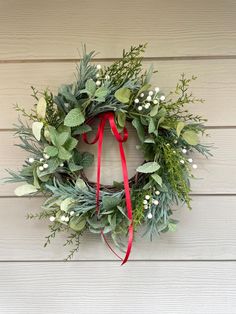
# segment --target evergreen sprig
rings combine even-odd
[[[40,192],[44,194],[46,198],[40,213],[28,214],[27,218],[50,219],[50,233],[46,238],[45,247],[61,231],[69,234],[64,246],[73,246],[67,259],[71,259],[79,249],[79,238],[85,230],[98,234],[109,234],[116,246],[123,250],[130,221],[127,216],[125,197],[123,185],[117,184],[111,187],[103,187],[100,192],[99,209],[97,214],[96,187],[85,179],[83,171],[93,163],[93,156],[87,152],[79,152],[77,145],[81,134],[92,131],[91,119],[104,112],[114,112],[117,128],[122,131],[126,123],[130,122],[136,131],[140,142],[136,148],[143,152],[144,162],[137,170],[135,177],[130,180],[133,212],[133,224],[136,232],[141,225],[146,225],[146,232],[152,240],[153,235],[176,230],[177,221],[173,217],[175,207],[184,204],[191,208],[190,181],[193,176],[191,168],[197,168],[192,156],[196,152],[206,157],[211,155],[210,146],[201,144],[198,137],[205,135],[204,117],[190,113],[187,105],[204,102],[201,98],[195,97],[190,90],[190,85],[196,79],[195,75],[189,78],[182,73],[174,91],[167,96],[157,87],[153,89],[150,83],[154,71],[152,65],[147,72],[142,70],[142,58],[146,48],[146,43],[122,52],[122,57],[108,66],[103,67],[91,61],[95,55],[94,51],[87,53],[84,45],[82,58],[77,67],[75,82],[61,86],[55,95],[47,89],[41,92],[32,87],[32,96],[35,102],[30,113],[18,105],[14,107],[27,122],[18,121],[15,134],[21,141],[16,145],[31,155],[25,160],[19,172],[8,170],[9,177],[4,182],[20,182],[25,183],[16,189],[17,196],[34,195]]]

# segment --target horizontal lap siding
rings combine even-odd
[[[235,293],[236,285],[236,270],[234,262],[173,262],[130,262],[126,267],[119,267],[119,262],[109,262],[47,263],[34,263],[30,262],[18,263],[1,263],[0,274],[1,278],[0,291],[1,296],[0,305],[3,313],[12,313],[23,314],[27,313],[42,314],[48,313],[53,314],[78,313],[87,314],[94,313],[99,314],[122,313],[127,314],[131,313],[166,314],[197,314],[201,313],[218,314],[234,314],[236,305]]]
[[[88,50],[95,49],[101,53],[96,56],[100,64],[107,64],[121,55],[122,49],[134,44],[149,42],[144,62],[145,68],[152,62],[159,72],[153,79],[153,86],[159,86],[165,92],[173,89],[181,72],[200,77],[193,84],[193,93],[206,99],[205,104],[189,107],[193,112],[207,117],[210,137],[206,142],[214,144],[213,157],[207,160],[194,156],[199,167],[195,173],[201,179],[192,182],[193,192],[193,209],[190,213],[185,207],[177,210],[174,216],[181,221],[176,232],[163,235],[151,242],[139,232],[135,241],[130,263],[123,267],[119,267],[119,262],[114,262],[114,257],[96,235],[86,233],[81,240],[80,251],[75,257],[75,262],[67,263],[61,262],[68,251],[62,246],[66,235],[60,234],[48,248],[43,248],[44,236],[48,235],[47,223],[43,221],[28,221],[24,218],[28,212],[38,212],[43,198],[17,198],[13,196],[14,185],[0,185],[0,312],[4,314],[22,313],[47,314],[127,313],[196,314],[202,313],[217,314],[234,314],[236,305],[235,287],[236,275],[235,209],[236,205],[236,108],[235,103],[236,79],[236,2],[232,0],[191,1],[187,0],[145,1],[106,0],[90,3],[84,0],[55,0],[49,1],[9,0],[0,2],[0,139],[1,143],[0,160],[0,177],[5,176],[4,168],[18,168],[27,155],[14,147],[12,126],[17,117],[11,105],[17,103],[27,108],[31,107],[30,88],[31,84],[40,89],[48,87],[54,91],[63,83],[71,82],[74,78],[75,62],[80,56],[78,51],[82,42],[87,44]],[[120,173],[120,162],[115,149],[103,162],[103,167],[113,168],[116,175]],[[130,169],[134,169],[141,156],[129,146],[126,150]],[[134,133],[130,132],[130,143],[134,143]],[[107,146],[113,140],[106,134]]]
[[[9,0],[1,3],[0,12],[1,23],[0,34],[0,59],[6,60],[17,59],[48,59],[74,58],[78,56],[78,48],[81,43],[87,43],[89,49],[95,49],[100,52],[100,57],[108,58],[119,57],[121,50],[135,44],[149,42],[147,57],[179,56],[226,55],[236,55],[236,3],[232,0],[211,0],[207,1],[203,0],[195,1],[183,0],[179,1],[171,0],[162,1],[152,0],[143,1],[109,0],[101,0],[90,5],[86,0],[73,0],[68,4],[67,0],[53,1],[42,0],[37,2],[28,0],[15,1]]]

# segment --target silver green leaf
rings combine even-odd
[[[130,89],[126,87],[123,87],[119,89],[115,92],[115,98],[122,103],[128,103],[130,99],[131,93]]]
[[[64,121],[64,125],[66,126],[73,127],[81,125],[85,120],[85,118],[83,114],[80,109],[81,108],[74,108],[67,114]]]
[[[199,140],[196,132],[189,130],[187,131],[185,131],[182,135],[183,139],[190,145],[197,145],[199,142]]]
[[[160,165],[156,162],[148,162],[140,166],[136,169],[138,171],[136,172],[147,173],[153,173],[157,171],[160,167]]]
[[[181,121],[180,120],[177,124],[176,129],[177,136],[179,137],[181,132],[185,126],[185,123]]]
[[[34,185],[30,184],[25,184],[20,186],[15,189],[15,195],[18,196],[22,196],[31,194],[37,192],[38,190]]]

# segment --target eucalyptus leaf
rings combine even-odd
[[[70,228],[77,232],[80,232],[85,228],[86,224],[86,218],[83,216],[75,216],[72,218],[71,219],[69,223]]]
[[[197,145],[199,142],[198,136],[196,132],[189,130],[187,131],[185,131],[182,135],[183,138],[188,144],[193,145]]]
[[[150,89],[151,85],[152,84],[147,84],[149,83],[145,84],[141,87],[141,88],[138,93],[138,96],[142,93]]]
[[[95,95],[95,97],[105,99],[105,98],[108,94],[109,90],[104,86],[100,87],[96,90]]]
[[[157,115],[159,107],[158,103],[157,105],[156,105],[152,108],[150,112],[150,116],[153,117]]]
[[[72,156],[70,152],[66,150],[63,146],[62,146],[58,148],[58,157],[62,160],[69,160]]]
[[[85,118],[83,114],[80,109],[81,108],[74,108],[67,114],[64,121],[64,125],[66,126],[73,127],[81,125],[85,120]]]
[[[90,79],[86,81],[85,86],[86,91],[92,96],[95,94],[96,88],[96,83],[91,79]]]
[[[76,148],[77,144],[78,144],[78,140],[74,139],[76,138],[71,137],[65,142],[64,147],[66,150],[71,151],[75,148]]]
[[[151,117],[149,121],[148,132],[149,134],[154,132],[156,128],[155,125],[154,121]]]
[[[92,130],[92,129],[88,124],[84,124],[79,126],[73,131],[73,135],[79,135],[85,133],[86,133]]]
[[[176,129],[177,136],[179,137],[181,132],[185,126],[185,123],[181,121],[180,120],[177,124]]]
[[[44,119],[46,115],[46,108],[47,104],[45,98],[43,97],[41,97],[38,102],[36,109],[36,111],[38,119]]]
[[[43,123],[41,122],[33,122],[32,126],[32,130],[33,134],[38,141],[40,141],[41,137],[41,131],[43,127]]]
[[[119,89],[115,92],[115,98],[122,103],[128,103],[130,99],[131,93],[130,89],[126,87],[123,87]]]
[[[51,157],[55,157],[58,153],[58,148],[54,146],[46,146],[44,150],[45,153]]]
[[[82,157],[80,161],[80,165],[84,168],[88,168],[89,167],[93,164],[94,160],[94,155],[88,152],[84,152],[82,155]]]
[[[113,196],[103,196],[102,201],[102,205],[104,210],[106,210],[106,211],[117,207],[117,206],[121,201],[121,199]]]
[[[73,160],[69,160],[68,162],[68,166],[71,172],[73,172],[78,171],[83,169],[84,168],[80,165],[75,164]]]
[[[137,132],[137,134],[141,142],[143,142],[145,138],[145,133],[144,128],[142,124],[138,118],[134,118],[136,119],[133,119],[132,124],[135,128]]]
[[[25,184],[20,186],[15,189],[15,195],[18,196],[22,196],[31,194],[37,192],[38,190],[34,185],[30,184]]]
[[[126,119],[126,113],[124,112],[119,111],[118,113],[117,111],[117,119],[118,123],[121,128],[124,128]]]
[[[83,179],[82,181],[82,179],[78,177],[75,184],[79,189],[84,190],[88,190],[88,188],[84,181]]]
[[[148,162],[140,166],[136,169],[138,171],[136,172],[147,173],[152,173],[157,171],[160,167],[160,165],[156,162]]]
[[[68,212],[69,209],[71,205],[72,204],[74,203],[74,199],[72,198],[67,198],[63,200],[60,205],[60,209],[63,211]]]
[[[67,132],[61,132],[63,133],[59,133],[57,138],[57,142],[59,146],[63,146],[69,137],[71,135]]]
[[[165,117],[167,113],[166,109],[165,108],[161,108],[158,113],[158,117]]]
[[[162,186],[162,178],[157,174],[155,173],[150,176],[154,179],[155,182],[161,186]]]
[[[58,146],[58,132],[57,132],[55,127],[51,126],[48,126],[47,129],[48,129],[51,141],[53,144],[53,145]]]

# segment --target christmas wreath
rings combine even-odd
[[[56,96],[47,89],[41,93],[32,87],[35,104],[33,109],[29,112],[16,104],[15,109],[25,118],[26,122],[19,119],[19,123],[16,127],[16,134],[22,142],[17,146],[31,154],[18,173],[7,169],[10,176],[6,181],[23,183],[15,191],[16,196],[44,194],[47,198],[42,207],[42,211],[36,214],[28,214],[28,218],[48,219],[49,223],[50,233],[46,240],[45,247],[58,232],[68,231],[69,235],[65,244],[76,244],[67,258],[72,257],[79,247],[79,237],[87,228],[90,232],[100,234],[110,249],[125,263],[131,251],[134,231],[141,225],[145,225],[145,234],[153,235],[175,230],[177,222],[173,217],[173,206],[184,203],[190,208],[190,181],[192,168],[197,168],[190,155],[195,151],[207,157],[210,153],[209,147],[199,142],[199,135],[204,135],[204,118],[187,112],[186,105],[200,101],[187,91],[190,83],[195,77],[189,79],[182,75],[174,91],[167,96],[157,87],[151,89],[150,80],[154,72],[152,66],[147,70],[142,70],[142,55],[147,45],[140,45],[123,52],[122,58],[107,66],[96,65],[92,60],[94,52],[87,53],[83,46],[83,55],[77,68],[76,82],[61,86]],[[116,182],[111,186],[101,185],[100,180],[102,147],[105,124],[109,125],[119,146],[123,175],[123,183]],[[125,122],[130,122],[136,131],[140,143],[136,148],[143,152],[144,160],[133,177],[129,179],[123,144],[129,138]],[[81,152],[77,145],[79,141],[98,145],[97,161],[97,182],[92,182],[85,176],[84,169],[91,166],[95,157],[87,152]],[[111,240],[121,250],[125,251],[125,257],[121,258],[112,247]],[[89,134],[94,128],[94,120],[99,121],[94,138]]]

